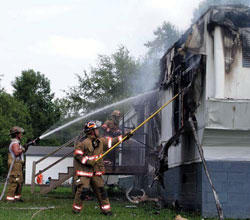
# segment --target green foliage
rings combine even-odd
[[[193,23],[203,14],[207,11],[209,7],[219,5],[245,5],[249,6],[250,4],[249,0],[202,0],[204,1],[200,2],[198,8],[194,9],[192,21]]]
[[[23,140],[24,143],[28,138],[32,137],[31,117],[30,116],[28,109],[22,102],[17,100],[13,97],[5,92],[1,91],[3,92],[0,92],[0,174],[5,173],[6,173],[7,169],[7,158],[8,148],[10,141],[9,132],[10,128],[16,125],[24,128],[26,132],[26,134]]]
[[[113,103],[124,98],[141,93],[148,90],[153,89],[158,79],[159,73],[159,60],[164,52],[179,38],[181,33],[175,26],[168,22],[165,22],[154,31],[155,39],[146,43],[145,45],[148,49],[147,55],[139,61],[130,56],[129,52],[123,45],[114,53],[110,56],[104,55],[99,55],[96,67],[92,67],[90,71],[84,71],[82,75],[77,74],[78,80],[78,85],[72,88],[66,93],[67,97],[62,101],[62,109],[67,110],[63,112],[75,113],[76,112],[85,113],[98,107]]]
[[[130,56],[129,51],[122,45],[116,52],[109,56],[105,55],[99,55],[97,65],[89,71],[84,71],[82,75],[77,74],[78,80],[78,85],[72,88],[66,93],[67,97],[60,102],[62,109],[66,110],[64,115],[70,112],[72,117],[75,112],[80,113],[85,113],[98,107],[113,103],[124,98],[153,89],[158,79],[159,73],[159,60],[164,52],[179,38],[181,33],[175,26],[168,22],[165,22],[154,31],[155,39],[146,43],[145,45],[148,49],[148,54],[139,61]]]
[[[161,58],[167,51],[179,38],[182,32],[177,29],[174,25],[169,22],[164,21],[161,26],[158,27],[154,32],[154,39],[144,44],[148,49],[147,54],[141,59],[140,66],[140,70],[138,74],[133,78],[132,84],[135,84],[134,88],[135,88],[134,92],[139,93],[150,90],[156,87],[156,84],[158,81],[160,73],[159,63]]]
[[[180,32],[174,25],[169,22],[164,21],[162,25],[160,26],[154,31],[155,39],[151,41],[149,41],[145,44],[144,44],[148,49],[149,47],[149,55],[153,55],[153,57],[157,57],[160,58],[168,49],[170,47],[178,40],[181,34],[181,30]]]
[[[47,219],[51,220],[66,219],[70,219],[105,220],[109,219],[122,220],[153,220],[157,219],[158,220],[175,219],[176,215],[179,214],[183,217],[187,218],[190,220],[199,220],[202,218],[200,215],[192,213],[175,212],[174,210],[166,209],[159,209],[151,202],[142,203],[137,205],[132,204],[127,201],[122,200],[121,196],[117,198],[110,198],[111,207],[112,207],[113,216],[110,217],[102,215],[96,199],[92,201],[84,201],[83,208],[80,214],[75,215],[72,212],[73,197],[72,196],[71,187],[60,187],[45,196],[39,194],[39,191],[35,191],[38,193],[32,195],[30,192],[30,186],[24,186],[22,196],[25,202],[23,203],[13,203],[0,202],[1,210],[0,215],[0,219],[9,220],[17,219],[22,220],[32,219],[36,220],[40,219],[42,220]],[[51,209],[39,209],[33,209],[39,207],[51,207]],[[2,187],[0,187],[1,192]]]
[[[44,132],[60,118],[60,110],[58,106],[53,102],[54,95],[51,91],[50,86],[50,82],[44,75],[39,72],[35,72],[34,70],[30,70],[22,72],[20,77],[16,77],[15,81],[11,84],[14,88],[14,96],[16,99],[21,101],[27,106],[30,113],[34,137],[38,137]]]
[[[0,148],[0,174],[6,173],[5,172],[5,168],[4,170],[5,166],[4,165],[4,161],[3,154],[5,153],[1,152],[2,150],[2,148]],[[1,175],[0,176],[1,178]]]
[[[129,51],[125,47],[121,46],[115,53],[110,56],[104,55],[98,55],[98,61],[97,66],[91,68],[90,72],[84,71],[83,75],[77,75],[78,79],[78,86],[72,87],[68,93],[67,91],[67,106],[71,111],[76,112],[85,112],[98,107],[109,104],[126,97],[131,96],[132,86],[129,79],[133,78],[133,75],[137,72],[139,64],[130,56]]]
[[[168,22],[164,22],[154,33],[155,39],[146,43],[146,47],[148,47],[148,52],[145,57],[144,57],[139,60],[135,60],[124,46],[119,47],[117,51],[109,56],[107,55],[99,55],[96,65],[91,67],[90,71],[84,71],[83,74],[78,74],[78,85],[66,92],[66,98],[56,101],[62,110],[64,119],[71,117],[76,117],[80,114],[84,114],[100,107],[119,101],[132,95],[136,95],[155,88],[160,73],[159,66],[159,60],[164,52],[179,38],[181,33],[175,26]],[[76,130],[75,127],[82,127],[83,123],[81,120],[81,125],[71,126],[58,134],[53,135],[56,137],[72,137]],[[106,120],[106,117],[109,112],[102,112],[101,116],[96,114],[94,118],[102,121]],[[125,111],[125,106],[119,110]],[[60,126],[60,122],[55,125]],[[90,121],[92,118],[88,118]]]

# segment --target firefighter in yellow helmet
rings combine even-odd
[[[8,189],[6,199],[8,201],[13,201],[11,202],[18,201],[23,201],[21,198],[22,185],[23,181],[23,174],[24,156],[24,152],[27,150],[22,146],[21,146],[20,142],[24,133],[24,129],[20,127],[16,126],[14,126],[14,127],[10,129],[11,142],[9,146],[8,163],[9,168],[13,160],[15,160],[13,167],[10,174]]]
[[[91,121],[85,124],[84,131],[87,134],[86,139],[76,144],[74,152],[74,167],[75,171],[74,182],[77,188],[75,195],[73,206],[73,213],[79,213],[82,209],[82,204],[89,192],[89,187],[91,187],[93,191],[96,195],[99,203],[100,208],[102,213],[106,215],[112,215],[111,208],[107,193],[104,188],[104,182],[102,176],[105,172],[104,164],[102,159],[95,161],[100,157],[110,141],[114,144],[123,137],[122,136],[111,139],[104,137],[99,137],[99,128],[102,124],[99,122]]]

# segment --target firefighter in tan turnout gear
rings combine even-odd
[[[119,127],[119,123],[121,116],[121,112],[118,110],[114,110],[111,114],[111,119],[105,121],[103,125],[101,130],[102,136],[108,137],[108,148],[112,147],[112,144],[111,139],[115,137],[119,137],[122,133],[121,129]],[[115,151],[111,151],[107,156],[104,161],[105,164],[114,166],[116,162],[116,153]]]
[[[102,127],[105,132],[105,136],[109,136],[114,137],[121,135],[122,132],[121,131],[119,127],[119,123],[121,116],[121,112],[118,110],[114,110],[111,114],[111,119],[104,122],[104,125],[103,123]]]
[[[9,169],[13,160],[15,160],[10,175],[8,189],[6,199],[8,201],[23,201],[21,198],[22,185],[23,181],[23,172],[24,158],[24,154],[23,154],[26,150],[20,143],[24,130],[23,128],[16,126],[10,129],[11,142],[9,146],[8,163]]]
[[[102,125],[98,122],[91,121],[85,124],[84,131],[87,135],[86,139],[76,144],[74,152],[74,162],[75,174],[74,181],[77,188],[73,205],[73,213],[77,213],[81,212],[83,200],[87,197],[89,190],[90,186],[96,195],[99,203],[100,208],[103,214],[108,215],[112,215],[110,203],[106,192],[104,188],[104,182],[102,176],[105,172],[104,164],[102,159],[94,161],[102,155],[108,144],[108,138],[104,137],[99,138],[99,132],[98,128]],[[112,144],[115,144],[120,139],[117,137],[111,140]]]

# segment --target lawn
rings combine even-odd
[[[138,205],[135,207],[130,203],[120,198],[114,197],[110,199],[113,213],[113,216],[109,217],[101,215],[96,200],[84,202],[84,208],[80,215],[72,214],[71,210],[73,199],[70,187],[60,187],[54,191],[46,195],[42,196],[37,193],[33,195],[30,192],[30,187],[25,186],[23,190],[23,195],[24,203],[12,203],[0,202],[0,219],[8,220],[31,219],[48,219],[46,220],[54,219],[58,220],[65,219],[65,220],[72,219],[119,219],[129,220],[131,219],[135,220],[140,219],[174,219],[177,214],[180,214],[190,220],[198,220],[202,219],[201,217],[193,214],[183,213],[176,213],[172,210],[164,209],[158,210],[153,203],[146,203]],[[40,210],[35,208],[40,207],[49,207],[52,209]],[[2,191],[2,185],[0,188]]]

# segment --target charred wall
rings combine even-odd
[[[176,202],[181,208],[191,210],[200,210],[204,216],[208,217],[217,215],[211,190],[202,167],[187,121],[190,116],[197,122],[196,127],[200,141],[203,142],[207,126],[211,125],[211,121],[216,125],[221,121],[234,124],[234,129],[236,124],[235,118],[224,119],[226,113],[232,110],[234,114],[241,114],[242,104],[237,99],[241,98],[245,99],[249,98],[249,85],[246,81],[250,75],[248,70],[249,54],[249,47],[250,9],[246,7],[221,6],[212,8],[195,23],[190,28],[166,53],[161,60],[161,83],[159,97],[146,104],[145,117],[154,111],[156,107],[160,106],[187,87],[189,88],[175,100],[168,109],[162,111],[161,116],[147,125],[147,143],[150,147],[147,160],[152,169],[148,169],[146,188],[155,178],[158,182],[148,191],[163,197],[169,206]],[[235,167],[241,167],[240,161],[228,161],[224,156],[224,160],[214,161],[209,158],[207,163],[212,179],[217,190],[227,217],[248,217],[247,205],[241,204],[240,199],[249,205],[248,200],[241,190],[237,189],[236,177],[242,177],[245,182],[249,176],[248,169],[250,163],[244,164],[244,169],[237,172]],[[222,51],[218,54],[223,66],[223,72],[217,71],[227,81],[223,85],[223,96],[216,97],[216,81],[218,75],[216,75],[215,54],[216,47],[215,42],[221,38]],[[209,103],[214,99],[222,105],[222,99],[229,105],[232,98],[238,103],[233,107],[224,109],[220,107],[215,112]],[[227,148],[211,136],[209,140],[209,144],[214,141],[216,146]],[[219,38],[214,37],[215,28],[221,32]],[[237,207],[242,206],[241,213],[237,213]],[[164,180],[165,189],[162,188],[161,180]],[[218,129],[225,130],[229,128],[223,126]],[[208,144],[208,149],[211,154],[211,146]],[[212,110],[213,116],[210,121],[210,114]],[[239,129],[244,129],[241,122]],[[239,190],[239,196],[235,193]],[[243,181],[238,180],[241,185]],[[214,107],[218,106],[213,103]]]
[[[202,167],[201,163],[195,163],[188,165],[183,165],[178,167],[172,168],[165,172],[164,178],[166,189],[161,191],[163,197],[165,201],[167,206],[171,207],[174,205],[176,209],[188,211],[194,211],[198,212],[201,210],[202,206]]]

